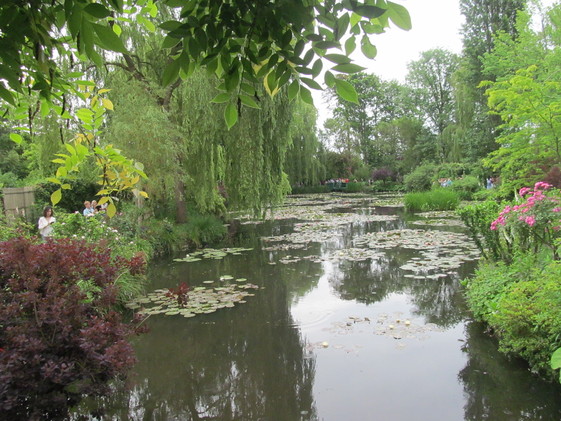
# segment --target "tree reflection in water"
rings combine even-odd
[[[267,294],[257,294],[244,305],[226,311],[187,320],[181,317],[155,317],[150,322],[149,340],[140,337],[136,348],[139,361],[132,379],[132,390],[117,392],[113,397],[91,403],[92,407],[105,407],[104,420],[288,420],[317,420],[312,393],[315,368],[313,355],[306,355],[306,348],[288,310],[286,285],[281,282],[267,284]],[[83,404],[81,412],[86,412]]]
[[[468,361],[465,367],[458,375],[459,380],[463,383],[467,398],[465,406],[465,420],[474,421],[484,420],[503,421],[515,421],[557,420],[561,419],[561,385],[554,383],[549,383],[539,379],[530,373],[526,364],[522,361],[509,359],[497,351],[497,342],[483,332],[484,325],[470,321],[466,326],[466,341],[463,351],[468,355]]]
[[[238,243],[229,245],[255,248],[251,252],[217,261],[200,261],[195,264],[163,264],[152,267],[155,288],[168,287],[185,280],[192,286],[228,274],[262,286],[244,305],[191,319],[158,316],[149,319],[150,333],[137,339],[136,348],[139,361],[128,391],[117,388],[113,397],[88,403],[90,408],[104,408],[103,420],[166,420],[266,421],[337,420],[349,410],[347,402],[336,401],[342,396],[358,401],[351,410],[356,419],[377,419],[379,414],[372,412],[371,390],[377,390],[378,407],[410,390],[401,415],[409,421],[413,413],[421,419],[437,419],[443,410],[470,421],[561,420],[561,387],[537,380],[524,366],[509,361],[498,353],[496,344],[482,333],[482,327],[469,321],[459,280],[470,274],[474,265],[468,264],[443,279],[412,279],[400,267],[419,254],[417,250],[394,248],[385,250],[375,258],[359,261],[346,258],[332,259],[333,252],[353,248],[353,237],[375,231],[407,228],[407,220],[401,219],[384,222],[358,222],[329,228],[338,231],[325,242],[310,241],[297,249],[262,250],[259,237],[292,233],[295,221],[283,220],[252,226],[236,225]],[[328,347],[320,356],[301,332],[320,332],[320,348],[327,329],[342,321],[362,310],[371,317],[379,314],[396,296],[400,296],[415,325],[434,324],[438,326],[438,341],[432,341],[430,329],[426,331],[427,344],[413,338],[399,351],[383,352],[396,338],[374,335],[375,326],[365,323],[350,327],[341,334],[336,328],[333,335],[345,348]],[[346,355],[347,345],[354,345],[355,338],[362,339],[365,352]],[[333,373],[347,374],[354,368],[353,382],[333,382]],[[74,415],[74,419],[96,419],[88,415],[88,406],[85,402]],[[310,325],[297,325],[293,319],[297,306]],[[418,361],[423,361],[429,377],[413,372]],[[378,213],[401,214],[396,208],[378,208]],[[440,394],[452,397],[453,403],[438,402]],[[399,394],[393,395],[386,383],[395,384]],[[314,386],[325,393],[314,397]],[[318,256],[319,261],[305,260],[311,256]],[[425,398],[418,401],[414,395],[421,393]],[[290,263],[282,264],[281,259],[288,256]],[[389,405],[388,414],[396,409]],[[435,398],[429,405],[425,400]]]

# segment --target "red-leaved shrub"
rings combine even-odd
[[[62,416],[84,395],[108,393],[108,381],[124,376],[135,362],[133,350],[127,339],[134,329],[121,321],[121,315],[113,310],[116,300],[115,277],[124,270],[138,271],[140,262],[123,259],[112,260],[108,251],[100,251],[85,243],[68,240],[50,241],[43,244],[33,244],[22,237],[0,244],[0,413],[7,419],[46,419]]]

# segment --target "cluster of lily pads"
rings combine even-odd
[[[220,249],[206,248],[199,251],[187,254],[184,258],[177,258],[173,261],[182,262],[192,262],[199,261],[203,259],[213,259],[218,260],[222,259],[228,255],[241,255],[243,251],[247,251],[254,250],[251,248],[226,248]]]
[[[253,295],[252,291],[260,288],[256,285],[247,282],[245,278],[235,278],[229,275],[223,275],[218,282],[212,281],[204,281],[205,284],[218,284],[213,287],[208,287],[200,286],[188,291],[186,299],[183,303],[168,289],[158,289],[144,296],[128,303],[127,307],[134,310],[139,314],[147,316],[160,314],[167,315],[180,315],[187,318],[193,317],[200,314],[209,314],[223,308],[233,308],[235,304],[246,303],[245,298]]]
[[[448,276],[450,272],[458,268],[465,262],[479,259],[480,255],[479,251],[468,236],[464,234],[446,231],[401,229],[364,234],[353,241],[356,246],[365,246],[376,249],[386,249],[398,247],[419,250],[422,257],[413,257],[405,264],[399,267],[403,270],[410,271],[414,274],[404,276],[421,279],[435,279]]]

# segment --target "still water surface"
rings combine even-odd
[[[353,260],[343,257],[356,238],[367,233],[407,228],[461,231],[458,227],[420,227],[398,207],[377,206],[375,200],[345,199],[331,195],[306,204],[310,210],[317,204],[326,213],[366,215],[388,215],[388,220],[365,221],[360,218],[347,224],[323,225],[318,231],[331,233],[322,240],[300,243],[297,248],[273,248],[262,238],[293,233],[300,220],[281,219],[260,224],[236,225],[233,245],[254,249],[219,260],[204,260],[187,263],[167,259],[151,266],[152,289],[172,287],[185,280],[192,287],[228,274],[261,286],[245,304],[188,319],[178,316],[151,316],[148,321],[150,332],[135,340],[138,362],[129,387],[93,404],[102,407],[104,415],[92,419],[115,420],[232,420],[295,421],[301,420],[360,421],[561,420],[561,387],[535,378],[521,362],[508,360],[496,352],[496,343],[484,334],[483,327],[471,320],[464,304],[460,280],[473,273],[475,262],[469,262],[437,279],[410,278],[401,267],[419,252],[411,249],[386,248],[376,258]],[[297,209],[298,202],[291,202],[292,209]],[[343,258],[333,258],[339,252]]]

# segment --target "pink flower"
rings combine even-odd
[[[524,187],[520,189],[519,194],[522,197],[527,194],[527,193],[531,191],[531,189],[527,187]]]
[[[552,209],[552,212],[560,212],[561,210],[561,208],[560,207],[556,207]]]
[[[532,226],[534,225],[536,221],[534,216],[529,216],[525,218],[525,222],[530,226]]]
[[[536,183],[535,184],[534,189],[539,190],[546,190],[552,187],[552,185],[548,183],[541,181]]]

